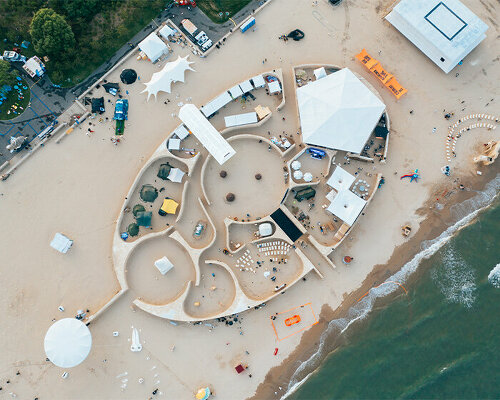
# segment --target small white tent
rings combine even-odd
[[[165,256],[160,259],[154,262],[155,267],[159,270],[162,275],[164,275],[174,267],[173,263]]]
[[[261,237],[266,237],[271,235],[273,230],[272,228],[272,224],[268,222],[264,222],[266,223],[261,223],[259,226],[259,233]]]
[[[154,32],[149,35],[142,41],[140,42],[138,46],[154,64],[160,57],[168,51],[168,48],[162,40]]]
[[[144,85],[146,86],[142,93],[147,92],[148,94],[148,101],[152,94],[156,98],[158,91],[163,91],[169,93],[171,92],[171,84],[174,82],[185,82],[185,71],[188,70],[195,71],[190,66],[191,62],[187,60],[187,56],[183,58],[179,56],[176,61],[167,63],[160,72],[154,73],[150,81]]]
[[[167,25],[164,26],[164,27],[160,29],[158,33],[164,38],[168,40],[170,36],[174,35],[177,31],[177,30],[172,28]]]
[[[62,368],[71,368],[81,363],[88,355],[90,351],[92,343],[92,336],[87,326],[81,321],[74,318],[65,318],[54,323],[48,330],[45,336],[44,343],[44,347],[47,358],[55,365]]]
[[[181,170],[178,168],[171,168],[170,173],[169,171],[168,179],[173,182],[177,183],[181,183],[184,175],[186,174]]]
[[[297,98],[303,141],[308,144],[360,154],[366,142],[376,125],[385,109],[385,104],[348,69],[344,68],[323,78],[319,79],[297,89]]]
[[[64,254],[70,249],[74,241],[68,238],[64,235],[60,233],[56,233],[53,239],[50,244],[51,247],[60,252]]]
[[[366,204],[366,201],[362,199],[355,194],[349,190],[342,190],[336,195],[331,203],[327,208],[327,210],[339,218],[347,224],[352,226],[362,211]]]

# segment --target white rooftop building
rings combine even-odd
[[[376,125],[385,109],[385,104],[348,69],[345,68],[337,72],[330,74],[297,89],[297,98],[303,141],[308,144],[355,153],[361,153],[366,142]]]
[[[355,181],[355,177],[351,174],[339,166],[337,166],[333,173],[326,183],[338,192],[344,190],[348,190]]]
[[[385,18],[420,50],[445,72],[449,72],[462,60],[486,37],[485,32],[489,27],[464,5],[458,0],[401,0]]]
[[[179,117],[188,128],[198,139],[201,143],[216,160],[221,165],[231,158],[236,152],[222,136],[210,123],[195,105],[191,104],[186,104],[179,110]]]
[[[173,62],[166,63],[162,70],[153,74],[151,79],[149,82],[145,83],[146,87],[141,93],[148,92],[148,101],[152,94],[156,98],[158,91],[163,91],[169,93],[171,92],[171,84],[174,82],[185,82],[185,70],[195,71],[190,66],[193,62],[188,61],[187,56],[182,58],[179,56],[177,60]]]
[[[144,52],[149,59],[154,63],[164,54],[168,52],[168,48],[162,40],[154,32],[149,35],[142,41],[138,45],[139,49]]]

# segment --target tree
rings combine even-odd
[[[66,15],[70,22],[74,22],[77,18],[88,19],[93,16],[99,12],[101,8],[102,2],[101,0],[49,0],[48,4],[50,7],[63,14]]]
[[[75,38],[70,26],[63,17],[50,8],[41,8],[34,16],[30,25],[30,33],[35,50],[42,56],[47,55],[55,60],[60,59],[74,47],[75,43]]]
[[[0,60],[0,87],[4,85],[10,85],[14,83],[16,75],[10,70],[10,63],[4,60]]]

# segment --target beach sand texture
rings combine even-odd
[[[414,233],[424,217],[418,211],[439,188],[440,192],[456,186],[439,171],[446,164],[445,145],[448,126],[460,116],[472,113],[500,114],[497,100],[499,85],[497,26],[493,23],[500,6],[488,1],[488,8],[469,0],[463,2],[490,26],[486,40],[447,76],[382,18],[392,2],[345,1],[336,8],[321,0],[316,7],[304,0],[273,0],[258,16],[257,29],[243,34],[237,32],[204,60],[190,55],[195,72],[186,72],[186,83],[174,83],[172,95],[160,94],[156,102],[140,92],[158,66],[132,58],[123,65],[137,70],[141,80],[129,87],[130,110],[123,141],[117,146],[110,144],[114,123],[96,124],[93,135],[87,137],[87,121],[58,145],[51,141],[0,186],[0,215],[5,236],[0,245],[1,262],[0,279],[4,284],[0,305],[3,345],[0,360],[0,385],[4,394],[14,392],[20,398],[86,399],[115,398],[131,399],[148,398],[157,387],[165,399],[190,399],[200,386],[211,385],[219,399],[240,399],[252,396],[271,368],[279,365],[299,344],[303,331],[277,343],[270,319],[272,315],[309,302],[318,316],[324,304],[335,310],[346,295],[360,286],[375,265],[386,263],[397,245],[402,244],[401,225],[411,222]],[[263,307],[239,315],[240,323],[212,326],[183,324],[174,327],[166,321],[130,307],[135,296],[150,295],[181,288],[145,286],[151,275],[130,271],[131,289],[90,325],[94,346],[85,362],[69,371],[68,380],[61,379],[62,370],[45,361],[43,338],[53,319],[72,316],[81,308],[96,312],[119,290],[112,265],[112,239],[124,199],[136,175],[160,143],[179,123],[177,102],[192,102],[199,107],[227,88],[258,73],[276,68],[283,69],[286,106],[261,127],[263,131],[295,133],[298,129],[291,67],[295,65],[317,63],[334,64],[351,69],[371,82],[386,103],[391,120],[391,136],[388,162],[374,166],[387,180],[349,236],[333,256],[336,270],[319,258],[314,262],[325,278],[312,274]],[[452,165],[453,177],[472,178],[479,167],[471,163],[479,144],[498,138],[498,131],[475,130],[460,137]],[[353,57],[364,47],[406,86],[408,93],[397,102]],[[61,255],[48,246],[55,232],[62,232],[76,241],[67,255]],[[277,37],[296,28],[302,29],[307,35],[302,42],[280,41]],[[130,353],[131,326],[139,328],[143,352]],[[419,168],[422,178],[418,184],[399,180],[399,176]],[[355,256],[354,264],[346,268],[340,260],[346,253]],[[238,376],[233,367],[241,362],[249,365],[248,370]],[[172,60],[190,52],[175,45]],[[443,119],[443,109],[456,113],[451,122]],[[118,82],[120,69],[107,79]],[[108,118],[112,115],[113,104],[106,103]],[[59,305],[66,307],[64,314],[56,310]]]

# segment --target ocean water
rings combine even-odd
[[[401,283],[408,292],[395,283],[388,283],[374,290],[351,310],[346,318],[332,321],[322,336],[318,352],[298,367],[284,398],[288,400],[337,399],[500,399],[500,202],[497,197],[491,206],[481,212],[477,210],[490,203],[500,187],[498,176],[484,192],[478,193],[475,198],[454,208],[456,224],[437,238],[422,244],[422,251],[388,281]]]

